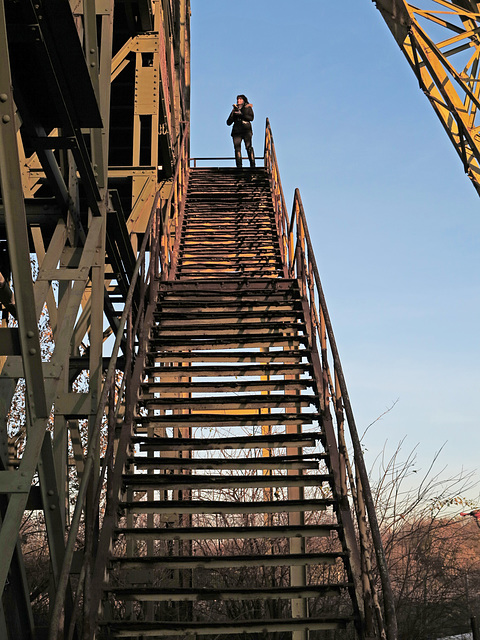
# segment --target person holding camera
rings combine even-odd
[[[246,96],[242,94],[237,96],[237,104],[234,104],[231,112],[227,120],[227,125],[233,125],[231,133],[233,140],[236,164],[237,168],[242,168],[242,157],[241,146],[242,140],[244,141],[251,168],[255,168],[255,157],[254,150],[252,146],[252,140],[253,132],[251,122],[254,118],[253,109]]]

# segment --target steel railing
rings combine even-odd
[[[197,162],[216,161],[231,162],[233,167],[235,163],[235,157],[190,157],[189,160],[189,166],[197,169]],[[255,160],[264,160],[264,156],[255,156]],[[248,156],[242,156],[242,160],[249,160]],[[211,166],[208,168],[212,168]]]
[[[95,632],[109,547],[115,524],[121,488],[121,477],[126,463],[133,424],[137,393],[141,382],[149,330],[153,319],[159,279],[169,273],[174,262],[175,246],[178,241],[188,169],[188,146],[189,130],[187,125],[177,145],[177,161],[168,199],[163,201],[160,189],[156,195],[125,302],[109,364],[105,377],[95,421],[90,433],[88,451],[69,531],[61,572],[59,576],[49,627],[49,640],[55,640],[59,637],[73,638],[78,633],[77,622],[82,601],[84,609],[81,628],[82,638],[92,638]],[[86,523],[84,551],[77,588],[70,617],[66,616],[65,604],[75,552],[78,548],[78,536],[82,522]],[[100,457],[100,436],[107,420],[108,435],[100,474],[94,478],[95,461]],[[125,363],[123,377],[119,390],[115,383],[120,346],[125,347]],[[99,506],[105,504],[99,537],[96,532],[96,523],[100,520]],[[87,494],[94,497],[91,503],[94,513],[88,513]],[[132,301],[138,296],[139,305],[136,311]],[[123,406],[126,414],[120,416]]]
[[[327,416],[332,413],[335,420],[339,456],[338,465],[341,485],[344,485],[353,503],[357,533],[362,565],[362,586],[366,610],[370,607],[370,600],[375,616],[377,634],[390,640],[397,640],[397,631],[394,600],[368,476],[342,367],[328,311],[299,190],[295,190],[291,215],[287,210],[281,182],[270,123],[267,118],[265,133],[265,166],[270,178],[278,233],[283,260],[285,276],[299,280],[301,290],[309,310],[309,334],[312,351],[318,350],[325,403],[324,412]],[[383,601],[384,619],[375,593],[370,548],[370,536],[374,547]],[[353,466],[350,461],[348,451],[353,449]],[[367,626],[372,625],[365,610]],[[333,361],[333,376],[329,364],[329,360]]]
[[[177,263],[180,240],[180,235],[183,219],[185,201],[188,183],[189,167],[188,147],[187,142],[189,125],[187,124],[186,133],[178,153],[178,158],[173,178],[172,188],[161,217],[160,236],[161,247],[160,254],[160,262],[161,276],[162,280],[171,279]]]

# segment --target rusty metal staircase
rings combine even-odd
[[[269,179],[264,169],[246,169],[239,173],[236,169],[193,169],[190,175],[187,198],[185,206],[185,220],[176,275],[177,279],[189,278],[234,277],[247,276],[276,277],[283,272]]]
[[[327,640],[381,638],[396,639],[392,594],[385,589],[387,573],[367,475],[299,196],[295,194],[292,214],[286,211],[269,123],[265,130],[264,167],[255,171],[190,169],[190,0],[129,0],[125,2],[32,2],[0,0],[0,276],[0,389],[4,408],[0,441],[0,638],[32,640],[197,637],[209,640],[232,637]],[[376,599],[371,575],[381,577],[381,600]]]
[[[169,279],[160,281],[127,461],[121,479],[121,494],[104,589],[99,638],[226,638],[241,635],[257,638],[327,639],[334,630],[347,630],[337,637],[380,638],[382,621],[365,571],[369,558],[362,530],[358,539],[347,495],[346,477],[350,472],[343,440],[337,441],[329,405],[331,379],[315,337],[316,324],[304,279],[292,277],[272,175],[267,170],[191,169],[176,262]]]

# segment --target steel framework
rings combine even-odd
[[[150,240],[154,237],[150,212],[175,201],[173,174],[182,140],[188,141],[189,101],[189,0],[136,0],[113,4],[113,0],[0,1],[0,220],[2,325],[0,329],[0,420],[0,477],[1,531],[0,587],[4,593],[0,613],[0,638],[40,638],[39,628],[34,625],[19,536],[25,511],[35,510],[44,518],[52,572],[48,589],[51,609],[60,584],[64,581],[67,621],[73,607],[71,580],[79,571],[88,586],[89,570],[79,555],[72,571],[65,572],[65,530],[72,525],[72,498],[80,503],[85,495],[86,549],[95,542],[99,515],[97,495],[103,455],[102,422],[108,393],[125,369],[127,351],[131,360],[138,348],[145,284],[149,275]],[[48,345],[39,330],[39,318],[48,319]],[[115,347],[106,341],[111,334],[118,337]],[[81,487],[78,496],[71,494],[72,487]],[[125,325],[132,327],[126,340]]]
[[[0,333],[0,497],[0,585],[1,589],[0,637],[30,639],[95,638],[119,509],[142,508],[125,502],[126,469],[133,464],[132,436],[139,421],[138,399],[151,381],[146,382],[147,350],[154,340],[159,298],[189,265],[178,266],[189,171],[189,0],[1,0],[0,5],[0,299],[2,310]],[[291,580],[285,596],[290,602],[290,617],[270,621],[272,634],[284,628],[296,640],[309,638],[308,599],[318,586],[306,584],[305,534],[303,486],[317,482],[300,470],[319,467],[318,459],[327,460],[333,499],[327,502],[337,515],[347,570],[355,615],[313,620],[316,630],[342,628],[354,621],[358,639],[396,638],[395,615],[382,546],[355,424],[298,191],[291,215],[286,210],[270,127],[266,121],[265,164],[259,179],[268,184],[268,207],[273,222],[266,241],[275,258],[252,251],[261,265],[268,264],[257,282],[221,283],[220,289],[293,289],[304,314],[272,337],[268,310],[258,321],[261,338],[253,337],[257,366],[276,365],[282,358],[292,365],[292,351],[280,354],[270,340],[309,346],[315,366],[315,416],[326,453],[303,454],[310,441],[294,423],[303,424],[311,399],[303,396],[300,374],[282,374],[281,384],[288,388],[284,401],[268,391],[280,383],[264,379],[237,383],[241,389],[250,385],[261,395],[228,402],[242,413],[251,402],[265,427],[261,434],[265,459],[249,463],[254,468],[285,468],[289,509]],[[22,526],[32,517],[46,536],[47,579],[31,594],[25,565],[29,539]],[[245,511],[265,513],[263,536],[272,530],[269,512],[276,510],[268,472],[258,486],[265,488],[260,508],[247,504]],[[166,408],[167,421],[196,418],[196,409]],[[33,617],[31,599],[43,598],[48,604],[44,618]],[[198,357],[186,349],[173,359],[177,369]],[[371,571],[375,556],[381,579],[381,598],[377,597]],[[277,441],[285,442],[288,455],[267,461]],[[279,436],[267,430],[281,414],[286,432]],[[154,464],[179,468],[179,461],[156,459]],[[173,399],[188,402],[194,396],[183,390]],[[247,322],[235,330],[249,341]],[[249,633],[261,633],[262,622],[254,621]],[[159,404],[175,404],[167,390]],[[229,620],[222,633],[239,633]],[[168,635],[168,630],[152,628],[148,635]],[[271,269],[279,284],[265,284]],[[155,609],[147,603],[145,610],[155,623]],[[268,408],[286,405],[288,411],[278,414]],[[121,637],[130,631],[106,625]],[[190,460],[190,466],[206,464],[204,460]],[[176,389],[187,383],[179,374]],[[215,387],[204,382],[202,394]],[[236,253],[245,251],[239,238]],[[175,509],[164,502],[158,509]],[[150,436],[165,439],[162,431]]]
[[[373,0],[416,75],[421,90],[425,93],[462,161],[465,172],[480,195],[480,124],[478,115],[480,106],[480,3],[473,0],[422,0],[418,6],[402,0]]]

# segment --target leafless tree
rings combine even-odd
[[[401,639],[424,640],[467,631],[472,607],[479,602],[480,586],[480,537],[474,523],[458,517],[460,509],[477,507],[478,501],[468,497],[475,488],[474,473],[461,471],[449,475],[447,467],[437,470],[441,450],[434,455],[431,463],[424,473],[418,466],[417,447],[404,456],[404,439],[398,445],[392,455],[388,456],[385,448],[374,464],[371,475],[375,494],[376,507],[396,601],[397,614]]]

